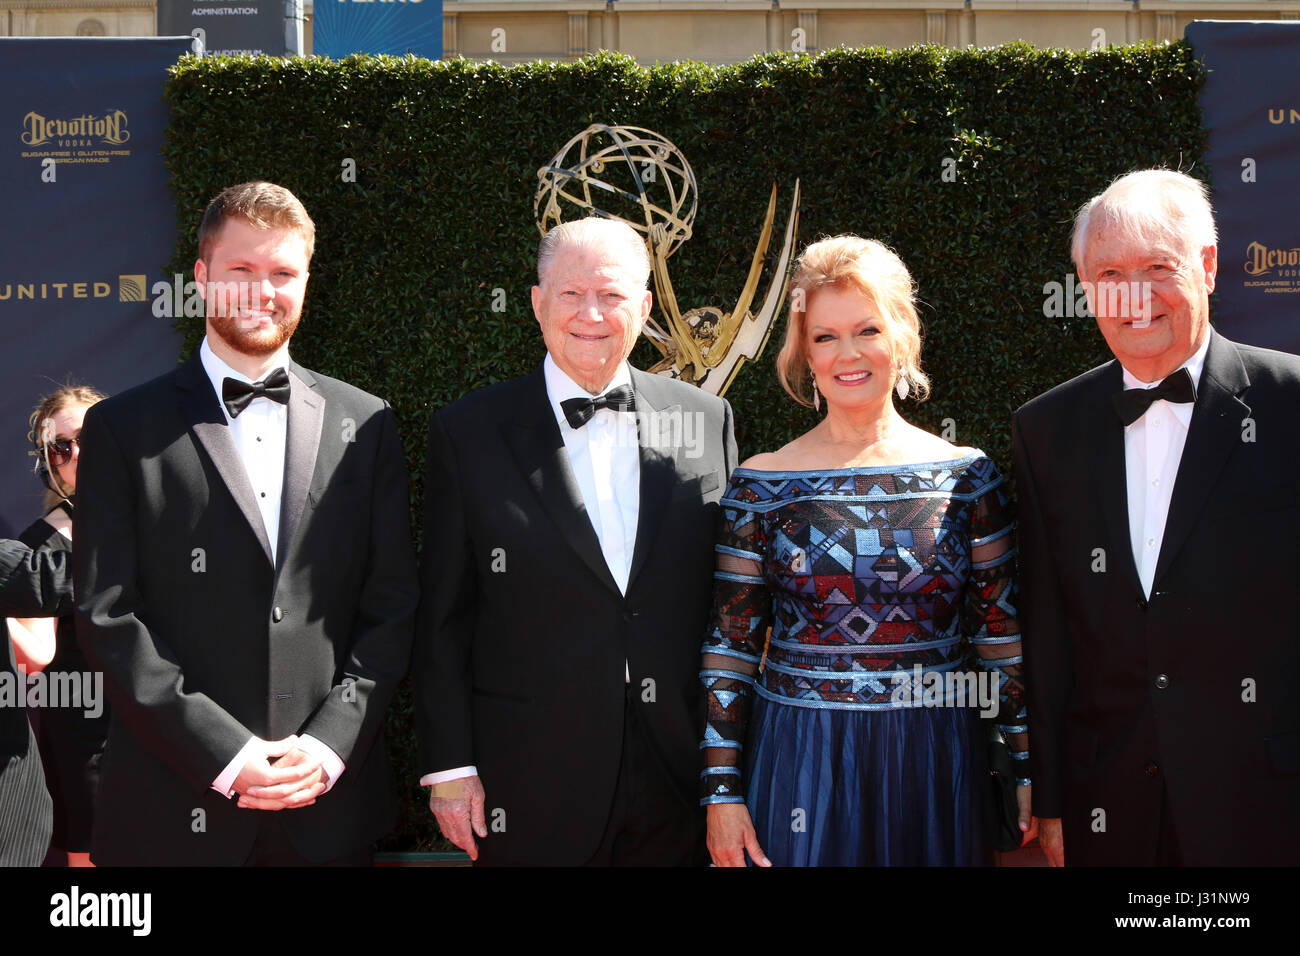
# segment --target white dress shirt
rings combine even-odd
[[[543,368],[548,399],[557,421],[573,473],[607,565],[620,591],[626,595],[638,526],[640,479],[640,454],[636,414],[600,408],[582,428],[570,427],[560,403],[571,398],[595,398],[560,369],[548,353]],[[421,785],[431,785],[477,774],[476,767],[469,766],[427,774],[420,779]],[[631,387],[631,374],[625,361],[599,395],[621,386]],[[631,678],[625,661],[625,682]]]
[[[274,562],[277,555],[287,436],[287,406],[263,397],[254,398],[236,418],[232,418],[221,399],[223,379],[231,378],[250,384],[253,380],[232,368],[214,353],[205,337],[199,351],[201,363],[212,384],[246,473],[255,495]],[[299,748],[319,760],[329,777],[326,792],[333,786],[345,768],[341,760],[328,745],[308,735],[300,735]],[[212,788],[228,797],[232,797],[234,781],[248,760],[261,752],[258,738],[252,737],[213,782]]]
[[[595,398],[558,368],[548,353],[543,365],[549,401],[556,417],[574,475],[609,569],[621,592],[626,593],[636,536],[639,510],[640,458],[636,415],[602,408],[581,428],[572,429],[563,413],[560,402],[573,398]],[[622,386],[631,388],[631,375],[624,362],[600,395]]]
[[[1125,428],[1124,445],[1130,538],[1132,550],[1144,594],[1149,599],[1160,552],[1172,495],[1194,408],[1193,404],[1176,404],[1159,398],[1133,423]],[[1209,342],[1208,330],[1202,345],[1181,367],[1186,367],[1198,390]],[[1160,382],[1149,383],[1140,380],[1126,368],[1122,370],[1124,388],[1155,388]]]

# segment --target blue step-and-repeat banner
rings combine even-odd
[[[1212,314],[1215,326],[1230,339],[1300,354],[1300,35],[1298,22],[1198,21],[1188,25],[1185,35],[1209,72],[1200,100],[1208,138],[1207,160],[1213,173],[1213,201],[1219,229],[1217,295]]]
[[[434,60],[442,57],[442,0],[315,0],[313,11],[312,53],[337,59],[355,53],[404,55],[408,53]]]
[[[11,536],[42,515],[42,488],[35,479],[26,435],[28,418],[39,397],[67,382],[90,385],[112,394],[175,366],[181,344],[171,319],[154,315],[152,288],[162,278],[175,246],[175,208],[160,150],[167,114],[162,97],[167,68],[191,48],[191,38],[164,38],[0,39],[0,193],[4,195],[5,228],[0,239],[0,355],[4,366],[0,396],[0,535]]]

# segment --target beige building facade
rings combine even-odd
[[[1086,49],[1140,41],[1178,39],[1193,19],[1294,20],[1300,18],[1300,3],[1295,0],[812,0],[492,0],[444,0],[444,51],[472,58],[512,63],[541,58],[562,59],[601,49],[624,51],[644,64],[683,59],[725,64],[776,50],[816,52],[841,46],[882,46],[892,48],[927,42],[953,47],[990,46],[1021,40],[1043,47]]]
[[[538,59],[572,59],[600,49],[625,52],[647,66],[657,61],[696,60],[719,64],[741,61],[759,53],[781,50],[815,52],[842,46],[872,45],[893,48],[928,42],[954,47],[989,46],[1020,40],[1042,47],[1084,49],[1140,41],[1177,39],[1193,19],[1300,20],[1300,0],[443,0],[444,54],[514,63]],[[0,0],[0,36],[155,36],[155,0]],[[311,53],[311,0],[306,3],[305,53]]]
[[[156,34],[156,8],[154,0],[114,0],[107,2],[92,0],[0,0],[0,36],[152,36]]]

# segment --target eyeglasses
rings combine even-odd
[[[74,446],[80,447],[79,437],[54,439],[46,444],[46,452],[52,465],[58,467],[68,464],[72,460]]]

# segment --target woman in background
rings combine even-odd
[[[982,664],[979,687],[1000,676],[991,699],[1017,758],[1021,831],[1031,830],[1019,634],[1013,603],[1014,535],[1004,483],[993,462],[978,449],[954,446],[902,419],[893,398],[926,397],[929,381],[920,368],[920,332],[911,277],[898,256],[878,242],[840,235],[807,247],[792,282],[790,320],[777,364],[782,385],[797,402],[827,411],[822,422],[778,451],[753,457],[735,471],[723,499],[712,628],[703,648],[702,678],[707,702],[703,801],[707,806],[709,851],[716,865],[771,865],[970,865],[991,862],[984,804],[988,776],[976,694],[925,692],[924,685],[964,671],[971,646]]]
[[[70,707],[67,701],[49,701],[61,705],[43,707],[34,716],[46,781],[55,807],[50,863],[54,854],[66,855],[67,866],[88,866],[94,797],[98,782],[99,762],[107,736],[109,717],[100,682],[87,684],[83,677],[92,671],[76,643],[73,614],[57,618],[9,619],[15,662],[29,673],[45,670],[48,687],[63,682],[52,680],[57,674],[68,674],[84,692],[89,686],[100,694],[92,700],[83,696],[80,707]],[[71,519],[74,508],[80,432],[86,409],[105,397],[91,387],[65,386],[42,399],[30,417],[28,437],[37,460],[36,473],[46,487],[46,515],[23,532],[19,539],[32,548],[44,547],[72,549]]]

